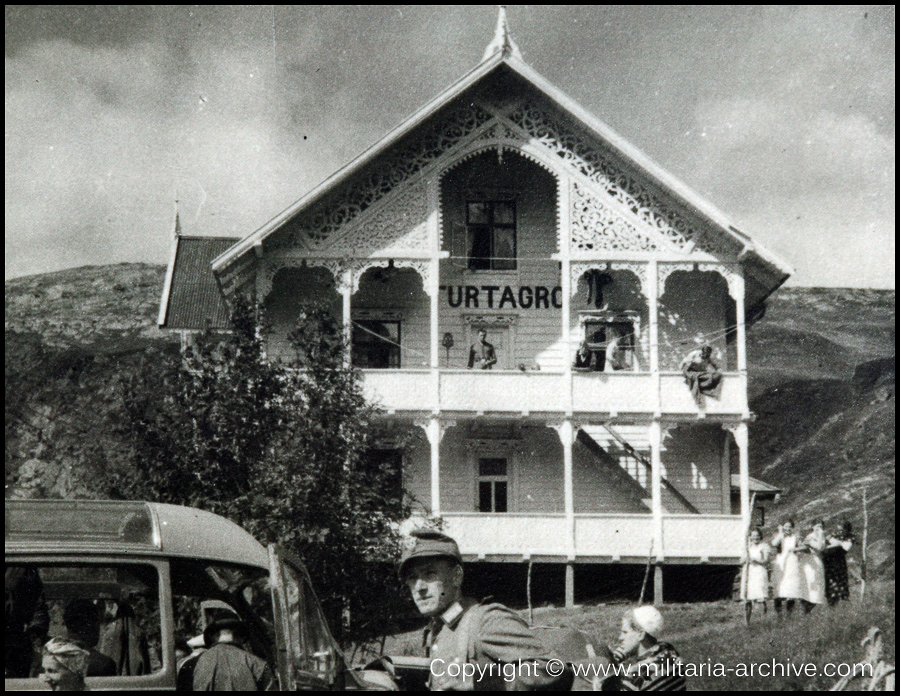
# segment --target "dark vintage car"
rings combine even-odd
[[[266,548],[241,527],[217,515],[191,508],[144,502],[7,500],[5,511],[5,560],[7,621],[6,690],[45,688],[36,675],[36,665],[26,669],[40,641],[34,634],[63,636],[66,607],[73,603],[95,607],[100,620],[96,651],[116,668],[111,676],[88,676],[87,685],[90,690],[175,690],[177,676],[176,637],[194,637],[193,645],[202,644],[203,629],[216,609],[236,614],[248,629],[250,650],[269,663],[281,690],[367,690],[393,687],[393,683],[370,683],[351,670],[327,626],[303,564],[273,546]]]

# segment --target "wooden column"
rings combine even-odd
[[[728,281],[729,291],[736,304],[736,338],[737,368],[740,375],[742,390],[742,402],[744,406],[744,416],[749,417],[747,361],[745,299],[745,281],[739,269],[734,276]]]
[[[440,494],[440,444],[447,428],[455,426],[457,422],[450,420],[443,420],[436,416],[415,421],[415,424],[424,430],[430,446],[430,484],[431,502],[430,509],[432,517],[440,517],[441,513]]]
[[[344,336],[346,348],[345,355],[345,364],[349,366],[351,362],[352,317],[351,301],[353,292],[353,271],[349,269],[342,272],[339,280],[340,284],[340,291],[342,298],[342,315]]]
[[[565,588],[566,606],[570,607],[574,605],[574,568],[573,564],[576,554],[575,539],[574,494],[573,471],[573,445],[577,432],[577,428],[570,418],[550,425],[558,432],[563,448],[564,482],[564,509],[566,524],[565,550],[568,560],[566,568],[566,584]]]
[[[743,422],[729,428],[733,435],[739,450],[740,499],[742,523],[744,530],[749,529],[752,517],[752,511],[750,507],[749,476],[749,446],[748,425]]]
[[[649,365],[653,383],[653,410],[656,417],[661,416],[661,401],[660,392],[661,388],[659,358],[659,331],[658,327],[659,303],[659,269],[657,260],[651,260],[648,265],[645,291],[648,302],[649,328]]]

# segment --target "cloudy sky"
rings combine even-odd
[[[125,261],[166,262],[176,193],[186,234],[248,235],[473,67],[492,37],[497,6],[6,6],[6,278],[84,265]],[[894,7],[699,7],[509,6],[512,34],[532,67],[725,212],[743,229],[791,263],[797,269],[792,284],[894,288]]]

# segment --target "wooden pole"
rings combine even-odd
[[[860,596],[861,602],[865,602],[865,597],[867,581],[867,548],[868,526],[867,495],[867,489],[863,487],[863,531],[861,561],[861,592]]]
[[[529,556],[528,564],[526,589],[528,610],[529,624],[533,626],[533,610],[531,589],[532,581],[532,571],[533,561]]]
[[[743,600],[746,596],[747,584],[750,562],[747,544],[750,531],[753,526],[753,514],[757,493],[755,490],[750,499],[750,514],[748,519],[748,523],[745,528],[744,543],[744,560],[741,571],[741,580],[740,595],[739,599]],[[733,592],[733,584],[732,589]]]
[[[644,576],[639,597],[638,604],[642,605],[644,602],[645,591],[647,586],[653,557],[653,541],[651,538],[650,548]]]

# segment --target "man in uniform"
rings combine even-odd
[[[486,340],[487,333],[485,329],[481,328],[478,332],[479,341],[471,346],[468,361],[468,368],[478,367],[476,369],[491,370],[493,365],[497,363],[497,359],[494,346]]]
[[[521,617],[499,603],[484,605],[462,595],[463,568],[461,555],[455,541],[446,535],[427,530],[417,530],[412,533],[411,543],[403,553],[399,569],[400,577],[405,581],[420,612],[429,619],[426,643],[431,661],[429,686],[433,690],[568,690],[573,675],[553,652],[545,647]]]

